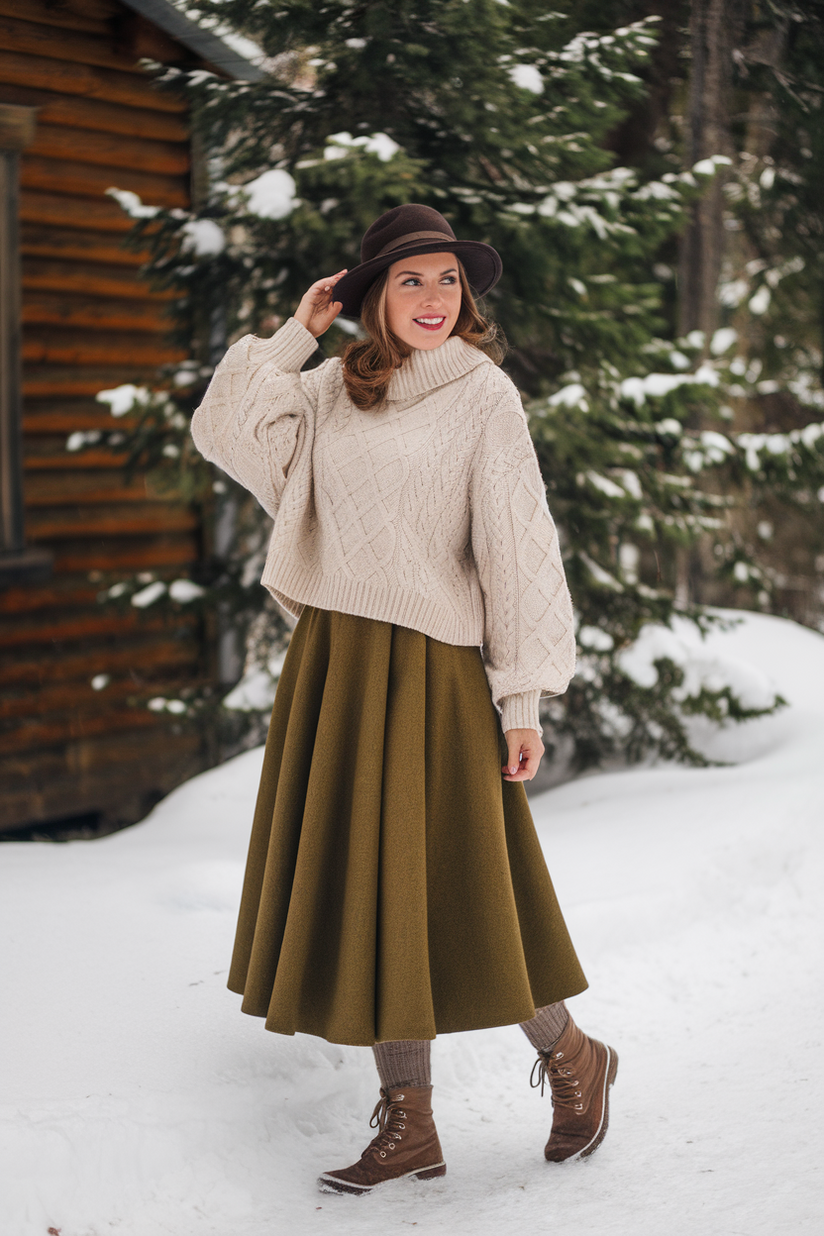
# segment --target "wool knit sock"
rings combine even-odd
[[[537,1050],[546,1050],[554,1046],[563,1032],[569,1020],[569,1014],[563,1002],[559,1002],[552,1005],[544,1007],[538,1010],[533,1018],[519,1025],[533,1046]]]
[[[430,1050],[430,1040],[403,1040],[377,1043],[373,1048],[374,1056],[382,1087],[386,1090],[402,1086],[423,1087],[431,1085]]]

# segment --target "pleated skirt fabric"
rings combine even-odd
[[[266,745],[228,987],[243,996],[242,1011],[265,1018],[267,1029],[286,1034],[305,1032],[339,1044],[366,1045],[397,1039],[430,1039],[441,1033],[515,1023],[532,1017],[536,1009],[578,993],[587,985],[566,928],[534,828],[523,785],[501,780],[505,749],[478,648],[442,644],[418,632],[375,620],[306,608],[293,634],[278,687]]]

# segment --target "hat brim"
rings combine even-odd
[[[359,317],[363,299],[369,287],[385,269],[408,256],[439,252],[452,252],[459,258],[465,270],[470,287],[475,295],[483,296],[498,282],[502,273],[502,262],[496,250],[483,242],[451,240],[445,237],[443,242],[428,240],[410,244],[362,263],[352,269],[337,282],[333,295],[335,300],[342,303],[342,314],[347,317]]]

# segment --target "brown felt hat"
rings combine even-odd
[[[495,249],[482,242],[457,240],[449,223],[437,210],[420,204],[407,204],[393,208],[380,216],[365,233],[361,245],[361,262],[340,279],[334,288],[333,298],[343,304],[342,314],[351,317],[359,316],[364,295],[375,278],[395,262],[409,255],[437,252],[452,252],[459,258],[465,269],[470,286],[477,296],[484,295],[496,284],[502,273],[501,259]]]

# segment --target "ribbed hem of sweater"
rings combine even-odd
[[[439,605],[436,601],[392,587],[382,588],[371,583],[305,569],[292,563],[275,561],[267,563],[261,582],[290,613],[298,616],[305,605],[391,623],[419,631],[434,639],[451,645],[480,647],[483,641],[483,607],[480,595],[476,598],[470,594],[460,615]]]
[[[392,588],[384,590],[362,582],[332,576],[322,577],[289,564],[268,563],[261,582],[292,615],[299,616],[305,605],[391,623],[418,631],[443,643],[459,646],[481,646],[483,638],[483,612],[477,612],[475,630],[471,631],[450,612],[445,612],[433,601]],[[539,717],[540,689],[508,695],[501,702],[503,729],[527,728],[542,733]]]
[[[253,336],[249,337],[250,356],[257,362],[269,360],[277,363],[278,369],[284,372],[297,372],[318,347],[318,340],[299,322],[291,316],[272,338],[262,339]]]
[[[535,690],[507,696],[501,701],[502,727],[505,732],[511,729],[534,729],[541,735],[542,729],[539,718],[539,708],[540,690]]]

